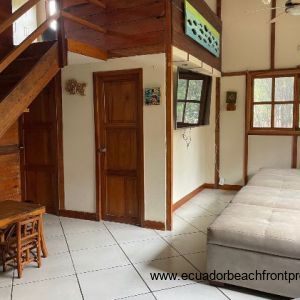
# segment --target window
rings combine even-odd
[[[252,76],[252,84],[253,88],[251,96],[251,119],[250,130],[295,130],[299,128],[299,109],[298,105],[299,101],[298,89],[297,85],[298,79],[297,75],[291,75],[269,76],[267,77],[261,76]]]
[[[210,101],[211,93],[210,95],[211,85],[211,77],[181,69],[179,69],[178,75],[177,92],[176,115],[176,123],[178,128],[199,126],[208,124],[209,111],[210,107]]]
[[[13,24],[13,39],[14,45],[18,45],[26,39],[37,27],[37,12],[36,7],[33,7],[30,9],[16,20]],[[12,0],[12,12],[14,12],[24,5],[27,1],[28,0]]]
[[[50,17],[56,14],[57,12],[57,1],[55,0],[49,0],[46,2],[47,10],[47,17]],[[55,20],[51,22],[50,26],[52,30],[57,30],[57,21]]]

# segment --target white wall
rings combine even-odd
[[[158,54],[116,59],[113,59],[106,62],[95,62],[87,64],[68,65],[62,72],[62,79],[63,87],[66,80],[74,78],[80,82],[87,82],[86,97],[76,96],[71,96],[63,92],[63,118],[65,181],[65,201],[66,209],[70,210],[90,212],[95,212],[96,206],[95,158],[94,116],[93,93],[93,72],[139,68],[143,68],[143,75],[144,87],[156,87],[160,86],[162,90],[161,106],[144,106],[144,149],[145,169],[144,173],[145,187],[145,219],[148,220],[165,222],[166,208],[165,198],[166,194],[166,146],[165,127],[166,117],[165,104],[166,100],[165,91],[166,68],[165,67],[166,61],[165,54]]]
[[[225,177],[225,184],[243,184],[243,180],[244,140],[245,108],[245,97],[246,81],[244,75],[239,77],[235,77],[233,81],[231,77],[226,77],[222,79],[220,123],[220,177]],[[234,112],[226,110],[226,105],[225,101],[226,97],[226,92],[231,90],[238,91],[237,110]]]
[[[223,38],[223,72],[265,69],[270,68],[270,11],[266,10],[256,13],[247,13],[247,11],[253,11],[263,7],[261,0],[227,0],[222,2]],[[221,91],[221,158],[220,175],[225,178],[225,184],[242,184],[243,172],[245,105],[245,77],[240,76],[222,78]],[[268,137],[250,136],[249,141],[249,176],[262,167],[291,167],[291,137]],[[295,67],[300,64],[300,52],[296,49],[300,42],[300,35],[298,34],[300,26],[300,17],[284,16],[276,23],[276,43],[275,56],[277,68],[286,68]],[[225,102],[228,90],[238,91],[237,111],[227,113]],[[278,0],[278,6],[284,5],[285,0]]]
[[[188,149],[183,138],[184,129],[174,129],[173,136],[173,203],[175,203],[194,190],[205,183],[214,183],[215,163],[215,110],[216,94],[215,77],[213,83],[211,105],[210,124],[207,126],[196,127],[191,129],[191,133],[192,141]],[[216,13],[216,0],[206,0],[207,3],[212,10]],[[189,128],[185,131],[189,134]],[[174,68],[175,75],[177,70]]]
[[[215,153],[214,147],[215,143],[214,139],[215,137],[215,78],[213,81],[210,120],[210,124],[206,126],[203,126],[190,129],[174,129],[173,136],[173,203],[175,203],[194,190],[205,183],[214,183],[214,175]],[[191,132],[192,142],[188,148],[183,137],[184,131],[189,135]]]
[[[280,168],[291,168],[292,141],[292,137],[278,136],[274,137],[270,136],[249,136],[249,169],[248,171],[250,176],[254,174],[258,169],[265,166],[269,167]]]

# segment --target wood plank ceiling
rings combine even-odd
[[[72,0],[71,3],[79,4],[65,9],[65,11],[73,16],[78,17],[95,25],[99,28],[104,28],[106,32],[100,32],[100,30],[94,30],[69,18],[65,18],[65,29],[67,38],[87,44],[100,49],[108,53],[108,58],[165,52],[165,33],[166,29],[165,22],[165,0],[114,0],[106,1],[104,8],[99,5],[95,4],[95,0],[87,2],[83,0]],[[65,2],[64,7],[68,6],[70,3]]]

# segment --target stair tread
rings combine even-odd
[[[20,73],[1,74],[0,77],[0,81],[6,82],[10,82],[21,79],[21,78],[28,72],[24,71]]]
[[[32,69],[33,67],[39,60],[51,47],[55,42],[51,41],[52,42],[44,42],[34,43],[32,44],[19,56],[1,73],[0,74],[0,81],[2,76],[4,76],[19,75],[22,77]]]
[[[25,57],[18,57],[15,61],[19,62],[22,61],[22,62],[25,61],[36,61],[41,57],[37,55],[33,56]]]
[[[40,57],[49,50],[52,45],[53,45],[55,41],[50,41],[52,42],[40,42],[31,44],[19,57],[20,58],[25,58],[35,56]]]

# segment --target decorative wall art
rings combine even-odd
[[[220,57],[220,34],[201,14],[186,0],[185,1],[185,33],[191,38],[217,57]]]
[[[161,92],[159,87],[157,88],[146,88],[145,91],[145,104],[148,105],[160,105]]]
[[[78,83],[77,80],[73,79],[71,79],[66,81],[65,88],[66,92],[70,94],[70,95],[74,95],[78,94],[82,96],[85,96],[85,91],[87,84],[85,83]]]
[[[226,94],[227,111],[235,111],[236,109],[237,96],[237,92],[233,91],[228,91]]]

